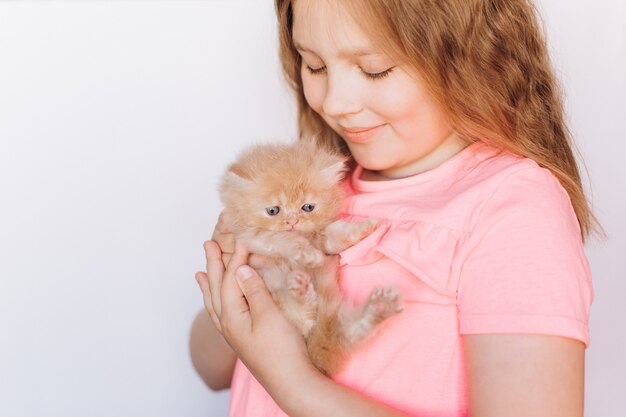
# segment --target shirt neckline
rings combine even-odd
[[[351,182],[354,189],[363,192],[367,192],[412,186],[429,182],[439,178],[445,178],[446,174],[456,169],[467,159],[476,153],[477,150],[483,146],[482,142],[478,141],[470,144],[436,167],[430,170],[411,176],[403,178],[379,181],[364,180],[360,178],[363,171],[363,166],[357,165],[351,175]]]

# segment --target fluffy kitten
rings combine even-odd
[[[350,349],[372,333],[376,325],[386,318],[401,311],[400,295],[394,287],[376,288],[362,305],[356,306],[342,299],[338,282],[338,256],[333,256],[362,239],[376,228],[376,220],[370,219],[356,224],[336,219],[343,197],[341,182],[346,169],[344,158],[325,151],[307,140],[292,144],[269,144],[250,147],[229,167],[220,184],[220,193],[225,213],[234,232],[251,252],[275,258],[275,264],[258,270],[276,301],[290,321],[296,325],[304,335],[310,357],[317,368],[329,375],[337,372]]]

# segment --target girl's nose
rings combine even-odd
[[[349,114],[358,113],[362,108],[359,98],[359,93],[357,88],[353,87],[350,78],[346,76],[341,77],[331,75],[330,72],[327,76],[326,92],[322,106],[324,113],[330,116],[339,116]]]

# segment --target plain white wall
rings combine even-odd
[[[194,373],[186,350],[189,326],[202,301],[192,274],[203,267],[202,242],[208,238],[220,207],[215,190],[217,178],[238,149],[255,140],[294,138],[295,112],[291,96],[280,78],[272,0],[224,1],[3,1],[0,9],[0,415],[13,417],[134,416],[224,416],[229,393],[211,394]],[[555,65],[565,88],[568,119],[587,167],[595,210],[610,238],[604,242],[592,241],[586,246],[594,275],[596,296],[591,317],[592,343],[587,355],[587,416],[620,417],[625,383],[626,305],[621,299],[626,292],[626,134],[622,126],[626,113],[626,3],[622,0],[582,1],[541,0],[538,5],[543,14]]]

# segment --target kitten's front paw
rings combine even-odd
[[[325,255],[320,251],[311,247],[298,251],[295,255],[293,260],[297,264],[306,267],[318,267],[322,265],[324,261]]]
[[[375,288],[372,292],[367,302],[367,308],[378,320],[382,320],[403,311],[403,306],[401,302],[401,294],[394,286],[390,285],[383,288]]]
[[[378,219],[371,217],[364,221],[359,224],[359,227],[352,231],[349,237],[350,240],[355,243],[360,241],[373,232],[377,228],[378,224]]]

